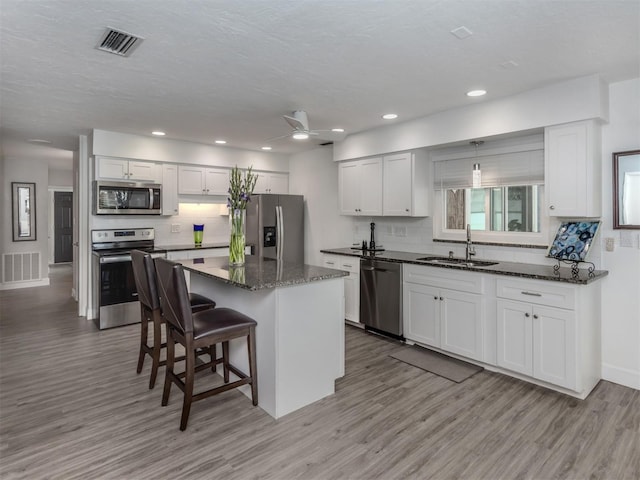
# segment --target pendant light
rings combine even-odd
[[[481,188],[482,183],[481,176],[481,171],[479,163],[474,163],[473,167],[472,176],[472,188]],[[483,144],[485,141],[471,141],[470,144],[475,146],[475,152],[474,159],[477,159],[477,152],[478,146]]]

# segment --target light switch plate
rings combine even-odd
[[[622,230],[620,234],[620,246],[623,247],[627,247],[631,248],[635,245],[633,245],[634,241],[633,232],[629,231],[626,231]]]
[[[171,233],[179,233],[180,231],[180,224],[171,224]]]
[[[610,252],[614,251],[615,241],[616,240],[612,237],[608,237],[606,238],[605,239],[605,247],[606,251]]]

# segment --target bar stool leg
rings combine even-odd
[[[153,313],[153,336],[152,359],[152,367],[149,385],[149,389],[153,389],[155,385],[158,370],[160,362],[160,357],[162,345],[162,337],[161,332],[162,322],[159,311]]]
[[[184,389],[184,393],[182,413],[181,417],[180,430],[184,431],[187,426],[192,400],[194,382],[195,366],[195,352],[193,348],[188,348],[186,352],[186,359]]]
[[[223,375],[224,381],[225,383],[229,383],[229,343],[228,341],[224,341],[223,343],[222,341],[223,355]]]
[[[165,379],[162,400],[162,406],[166,406],[169,399],[172,381],[172,375],[174,375],[175,344],[175,342],[168,327],[167,330],[167,359],[165,373]]]
[[[137,368],[137,373],[140,374],[142,370],[145,356],[145,347],[147,343],[148,327],[148,319],[145,313],[143,306],[141,304],[141,334],[139,355],[138,359]]]
[[[248,338],[249,369],[249,374],[251,378],[251,382],[252,402],[254,406],[258,406],[258,396],[257,373],[256,354],[255,331],[255,327],[250,327]]]

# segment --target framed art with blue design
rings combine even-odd
[[[579,262],[585,261],[590,248],[598,231],[601,221],[568,221],[561,223],[554,240],[548,250],[548,257],[560,260],[565,260]]]

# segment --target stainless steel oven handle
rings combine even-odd
[[[129,262],[131,261],[131,256],[129,255],[120,255],[116,256],[100,257],[100,259],[99,263],[102,264],[118,263]]]

